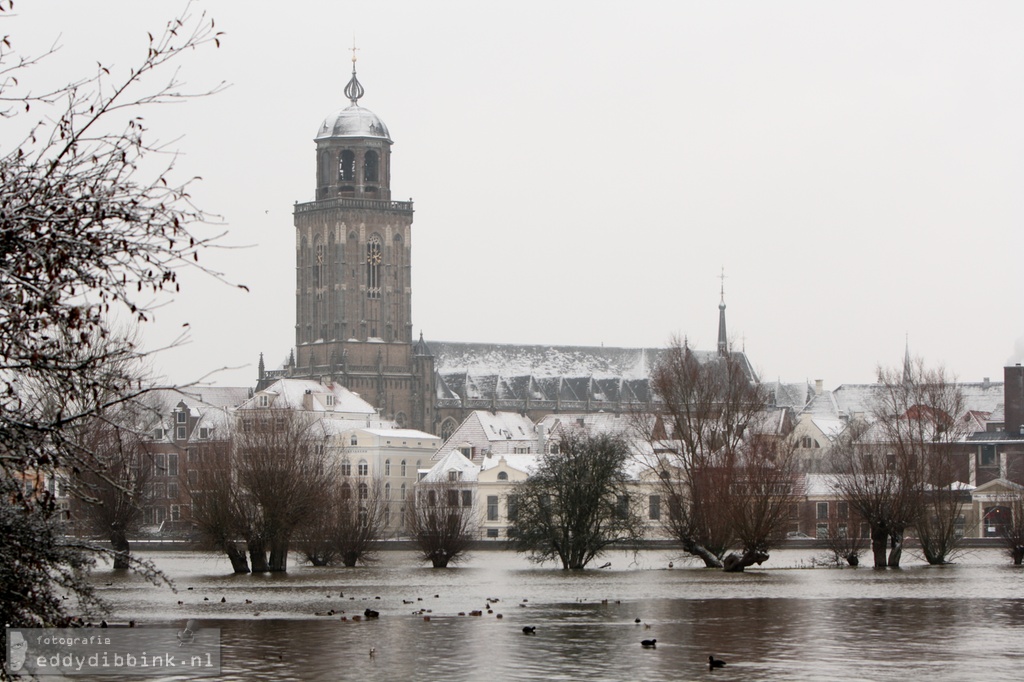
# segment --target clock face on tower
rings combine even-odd
[[[367,257],[367,263],[373,265],[377,265],[381,263],[381,253],[378,251],[371,251]]]

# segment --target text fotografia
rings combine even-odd
[[[179,628],[108,628],[91,632],[80,629],[28,628],[7,628],[7,658],[6,671],[15,675],[36,676],[163,676],[178,674],[193,677],[220,675],[220,630],[216,628],[202,628],[193,620]]]

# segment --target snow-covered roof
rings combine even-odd
[[[503,459],[507,467],[520,471],[528,475],[532,475],[536,470],[539,455],[535,454],[505,454],[500,456],[484,457],[480,465],[480,470],[485,471],[499,466]]]
[[[358,415],[371,416],[376,414],[376,409],[357,394],[339,384],[326,385],[314,380],[282,378],[277,380],[242,404],[238,409],[261,409],[260,399],[263,395],[270,397],[270,407],[315,411],[348,415],[354,417]],[[333,405],[328,404],[327,396],[333,396]],[[306,396],[310,396],[314,399],[307,403]]]
[[[480,467],[467,458],[459,450],[452,450],[430,468],[421,480],[430,483],[444,482],[449,480],[448,472],[453,471],[462,472],[461,481],[477,481]]]

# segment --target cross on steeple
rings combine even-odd
[[[724,267],[723,265],[720,277],[721,283],[721,288],[720,292],[721,298],[719,307],[720,313],[717,350],[720,355],[727,355],[729,350],[726,328],[725,310],[726,306],[724,302]]]

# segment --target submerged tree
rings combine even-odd
[[[296,534],[296,547],[310,563],[316,566],[324,566],[340,563],[347,567],[373,560],[376,547],[383,534],[387,501],[384,494],[383,480],[377,478],[344,476],[330,482],[325,496],[321,503],[319,512],[311,517],[298,528]]]
[[[899,568],[906,535],[910,529],[916,529],[926,561],[933,564],[947,563],[961,547],[963,510],[966,499],[960,482],[967,477],[966,460],[957,451],[956,445],[964,435],[961,417],[965,412],[964,398],[955,381],[947,378],[943,369],[926,369],[921,361],[912,365],[909,361],[902,371],[880,369],[878,386],[870,420],[852,424],[833,450],[836,492],[851,505],[870,526],[874,567]]]
[[[20,143],[0,149],[0,494],[5,541],[0,544],[0,566],[4,566],[0,620],[15,627],[65,624],[76,601],[59,599],[64,591],[90,602],[94,594],[81,575],[90,558],[62,542],[56,524],[57,507],[47,485],[58,476],[96,468],[75,450],[73,427],[135,396],[140,389],[134,374],[121,371],[111,354],[141,355],[136,347],[110,349],[111,316],[124,313],[137,322],[149,321],[160,291],[177,291],[179,267],[194,266],[200,250],[212,240],[195,229],[205,216],[188,199],[189,182],[176,182],[169,165],[151,175],[153,151],[141,116],[143,107],[187,98],[173,72],[162,85],[150,86],[150,78],[173,66],[179,56],[220,38],[209,19],[186,17],[170,22],[164,32],[151,37],[138,63],[120,78],[102,65],[94,77],[75,80],[54,92],[40,93],[31,87],[31,67],[40,60],[15,54],[9,36],[0,41],[0,116],[21,121],[33,116]],[[11,0],[0,0],[0,10],[11,10]]]
[[[197,467],[195,477],[188,485],[191,504],[191,518],[198,530],[201,541],[206,548],[224,552],[231,563],[233,572],[237,574],[250,573],[250,568],[243,542],[249,535],[249,529],[242,511],[238,487],[231,468],[230,443],[224,440],[221,448],[210,450],[202,467]]]
[[[131,567],[131,551],[128,535],[138,529],[141,522],[153,473],[153,463],[142,442],[138,421],[124,413],[130,410],[123,405],[119,408],[97,415],[81,426],[75,441],[76,452],[89,466],[73,478],[72,493],[78,503],[75,508],[84,526],[93,533],[108,538],[113,550],[113,568],[126,569]]]
[[[270,553],[265,568],[270,571],[286,571],[288,553],[293,535],[300,526],[322,511],[320,506],[327,495],[333,475],[326,451],[326,437],[321,423],[293,409],[240,410],[239,424],[234,433],[233,444],[233,479],[238,488],[236,496],[239,522],[247,531],[252,571],[262,570],[265,553]]]
[[[627,443],[621,435],[595,434],[573,430],[562,430],[557,452],[540,456],[536,471],[526,480],[515,485],[511,494],[515,496],[517,512],[510,529],[518,551],[525,552],[536,562],[559,561],[564,569],[581,570],[613,544],[635,543],[643,537],[644,523],[633,494],[634,482],[627,469],[632,457]]]
[[[408,519],[406,525],[413,541],[418,548],[424,561],[430,561],[434,568],[444,568],[465,558],[472,542],[477,525],[477,516],[471,490],[456,480],[426,480],[418,483],[411,504],[407,509]]]
[[[687,552],[700,558],[707,567],[723,568],[723,557],[737,540],[736,516],[745,517],[745,511],[764,504],[774,508],[774,496],[755,502],[750,496],[759,490],[767,492],[771,487],[752,485],[743,490],[743,500],[733,496],[743,488],[744,475],[737,478],[743,464],[740,452],[746,441],[752,442],[769,401],[766,391],[755,379],[740,355],[727,353],[701,358],[684,343],[675,338],[652,374],[652,389],[661,399],[659,412],[653,420],[647,414],[635,416],[634,426],[650,443],[657,457],[654,467],[662,493],[668,501],[669,511],[665,527]],[[759,449],[750,447],[751,475],[768,475],[769,469],[759,468],[762,457]],[[756,519],[746,519],[743,524],[752,531],[756,525]],[[788,461],[780,469],[786,477],[792,472]]]
[[[1024,561],[1024,490],[1020,490],[1014,497],[1010,504],[1010,522],[1002,528],[1002,535],[1007,551],[1014,565],[1020,566]]]

